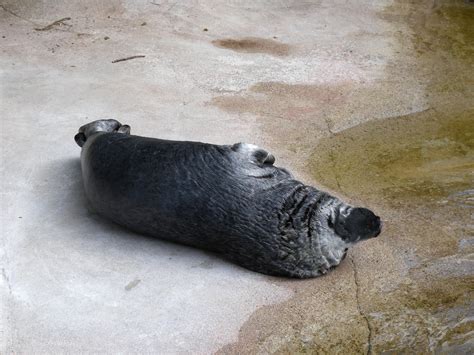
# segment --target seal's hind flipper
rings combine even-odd
[[[120,133],[128,135],[130,134],[130,125],[123,125],[118,121],[114,119],[101,119],[89,123],[80,127],[78,132],[74,138],[77,144],[81,147],[83,146],[88,138],[97,133]]]
[[[82,132],[78,132],[74,137],[75,142],[81,147],[83,146],[86,140],[86,137],[84,133]]]
[[[117,132],[120,133],[122,133],[128,135],[130,135],[131,127],[128,125],[122,125],[118,128]]]
[[[271,165],[275,162],[275,158],[272,154],[265,150],[255,145],[246,143],[237,143],[232,146],[232,150],[243,154],[248,156],[251,162],[258,165],[262,165],[266,164]]]

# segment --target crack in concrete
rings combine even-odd
[[[349,259],[351,261],[352,269],[353,269],[354,281],[356,288],[356,298],[357,308],[360,315],[365,321],[367,325],[368,333],[369,331],[367,342],[367,355],[373,354],[372,353],[372,338],[373,330],[368,317],[362,310],[360,302],[360,289],[358,273],[356,265],[354,261],[353,256],[350,256]]]
[[[331,152],[329,155],[333,169],[332,170],[333,174],[334,172],[334,177],[338,190],[342,193],[344,193],[340,184],[339,179],[337,172],[336,168],[335,170],[336,162],[336,161],[333,154]],[[322,117],[324,118],[327,128],[327,130],[332,138],[335,134],[331,127],[331,123],[327,116]]]
[[[339,191],[342,193],[344,193],[340,184],[338,175],[335,168],[336,162],[336,161],[333,154],[331,152],[329,155],[333,168],[333,172],[335,181]]]
[[[5,281],[9,291],[9,294],[12,295],[12,289],[10,281],[6,273],[5,268],[2,268],[2,275]]]
[[[9,340],[7,340],[6,349],[8,353],[10,353],[14,354],[15,352],[15,339],[17,339],[18,329],[15,323],[12,318],[13,318],[12,310],[11,308],[7,306],[7,311],[8,315],[6,316],[7,320],[7,328],[9,323],[11,328],[10,333]],[[5,268],[2,268],[1,271],[2,276],[7,286],[10,297],[13,297],[13,295],[11,283],[9,278],[6,272]]]
[[[331,129],[332,124],[328,117],[327,118],[324,114],[324,117],[323,117],[327,126],[327,129],[331,136],[335,135],[335,132],[333,132],[332,127]]]

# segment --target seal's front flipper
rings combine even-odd
[[[240,153],[247,156],[252,163],[262,166],[266,164],[273,165],[275,161],[275,157],[267,151],[257,146],[252,144],[242,143],[237,143],[232,146],[232,150]]]

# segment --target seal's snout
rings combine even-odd
[[[365,208],[350,208],[337,214],[334,228],[337,234],[349,242],[355,242],[375,237],[379,235],[381,231],[382,225],[381,219],[371,211]]]

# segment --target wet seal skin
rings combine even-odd
[[[196,142],[172,141],[130,135],[130,127],[115,120],[98,120],[82,126],[74,139],[82,147],[81,158],[82,172],[86,194],[94,209],[103,216],[134,231],[166,240],[213,251],[243,267],[265,274],[301,278],[315,277],[326,273],[341,262],[350,246],[359,241],[375,237],[381,232],[381,219],[368,209],[353,207],[326,193],[298,181],[286,170],[273,165],[275,158],[265,150],[251,144],[217,145]]]

